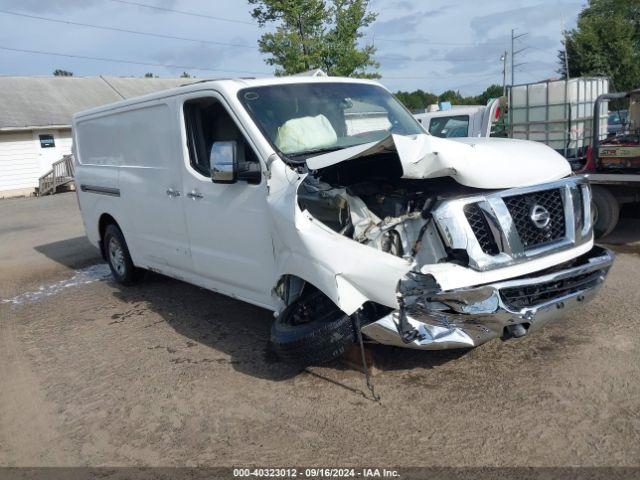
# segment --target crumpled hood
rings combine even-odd
[[[472,138],[444,139],[425,134],[413,136],[403,136],[394,134],[380,141],[343,149],[307,159],[307,166],[314,170],[342,162],[382,152],[397,151],[403,170],[403,178],[412,179],[423,179],[450,176],[463,185],[476,188],[491,189],[509,188],[534,185],[558,180],[571,174],[571,167],[565,158],[544,144],[529,141],[497,138]]]

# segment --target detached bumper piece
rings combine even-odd
[[[501,282],[476,287],[436,293],[429,292],[419,297],[405,309],[406,321],[418,332],[413,340],[406,343],[398,332],[399,312],[395,311],[382,318],[363,327],[362,332],[371,339],[383,344],[409,348],[431,350],[474,347],[495,338],[521,335],[538,329],[547,323],[560,317],[567,311],[588,302],[595,296],[601,287],[613,262],[614,254],[608,250],[596,246],[588,253],[569,262],[541,272]]]

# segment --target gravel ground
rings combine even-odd
[[[625,219],[622,238],[613,237],[619,257],[598,300],[531,336],[508,342],[494,341],[470,351],[431,353],[377,348],[385,362],[374,382],[382,399],[378,404],[365,398],[362,375],[337,365],[301,371],[277,362],[269,352],[267,342],[271,316],[268,312],[169,278],[152,275],[141,285],[124,289],[111,281],[96,251],[86,241],[73,193],[47,198],[0,201],[0,388],[0,466],[175,466],[377,465],[412,466],[640,466],[640,314],[640,219]]]

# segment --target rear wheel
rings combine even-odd
[[[295,301],[280,314],[272,325],[271,334],[271,341],[274,351],[282,360],[303,365],[315,365],[325,363],[335,359],[342,355],[347,347],[355,342],[356,334],[351,317],[343,313],[330,299],[320,292],[317,291]]]
[[[124,285],[132,285],[140,276],[140,271],[134,266],[124,237],[120,229],[115,224],[111,224],[106,227],[103,239],[103,246],[106,258],[113,276],[116,281]]]
[[[605,187],[599,186],[592,186],[593,198],[592,206],[593,214],[594,231],[596,238],[601,238],[611,233],[616,226],[619,220],[620,207],[616,197],[612,194],[610,190]]]

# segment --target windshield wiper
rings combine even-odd
[[[310,150],[298,153],[290,154],[286,155],[290,158],[295,158],[302,157],[309,158],[309,157],[323,154],[328,153],[346,148],[347,147],[341,146],[336,146],[332,147],[322,148]]]

